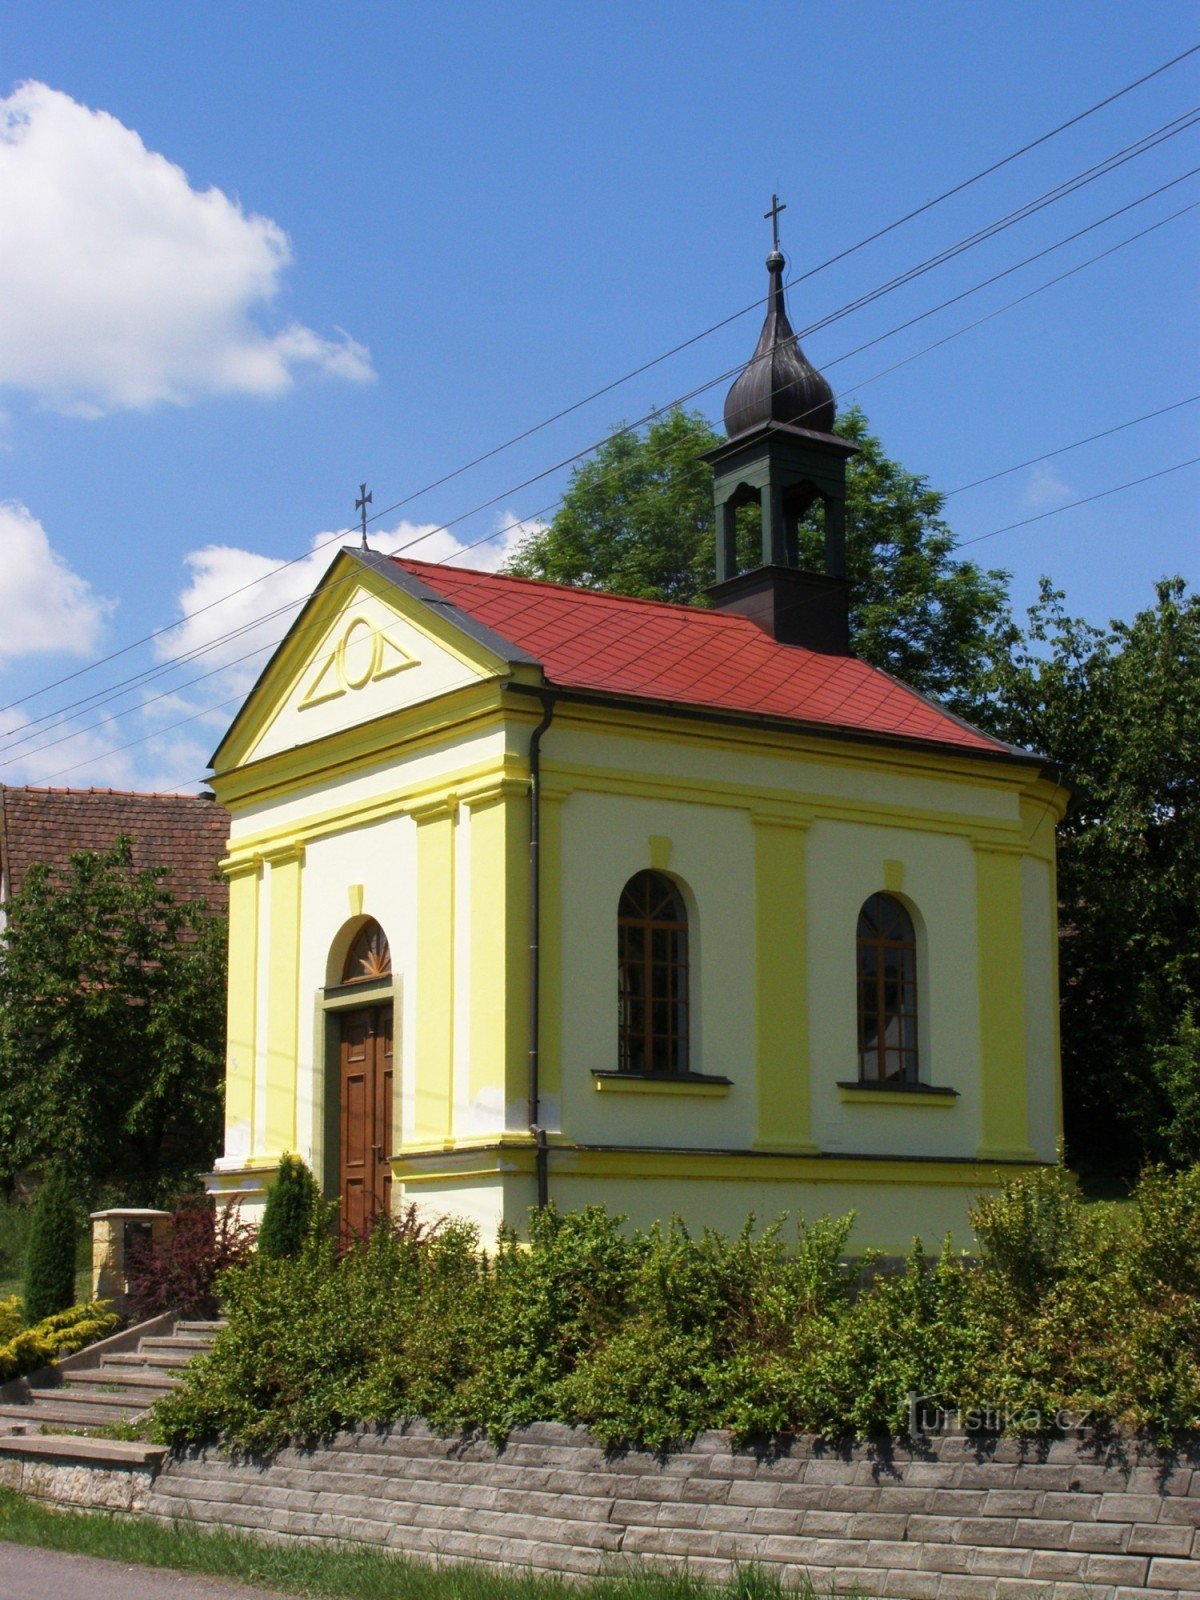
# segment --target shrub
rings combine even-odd
[[[257,1250],[266,1257],[281,1259],[296,1256],[300,1251],[318,1213],[320,1198],[319,1189],[310,1170],[299,1156],[285,1153],[281,1158],[275,1180],[269,1191],[257,1239]]]
[[[6,1382],[79,1350],[114,1331],[120,1324],[120,1318],[113,1313],[107,1302],[99,1301],[76,1305],[39,1321],[0,1345],[0,1382]]]
[[[33,1206],[26,1254],[23,1297],[26,1317],[30,1323],[36,1323],[73,1305],[75,1298],[75,1268],[79,1215],[70,1179],[63,1169],[54,1169],[42,1184]]]
[[[1200,1171],[1148,1173],[1123,1224],[1111,1208],[1084,1206],[1070,1183],[1052,1172],[1017,1179],[975,1208],[980,1257],[928,1256],[917,1240],[900,1270],[874,1276],[855,1295],[844,1254],[853,1219],[757,1229],[750,1223],[732,1239],[708,1230],[694,1238],[680,1221],[632,1233],[600,1206],[567,1215],[550,1208],[532,1216],[527,1244],[505,1233],[494,1256],[481,1254],[474,1229],[460,1222],[422,1229],[412,1210],[342,1247],[329,1230],[314,1224],[294,1257],[255,1256],[220,1279],[228,1327],[155,1410],[163,1438],[176,1446],[216,1438],[253,1451],[318,1437],[355,1422],[393,1423],[421,1416],[438,1430],[485,1429],[494,1440],[534,1419],[587,1424],[606,1445],[666,1449],[708,1427],[727,1428],[738,1438],[803,1430],[833,1437],[905,1434],[911,1393],[931,1398],[940,1409],[979,1414],[981,1431],[1052,1432],[1060,1408],[1167,1436],[1200,1426]]]
[[[137,1321],[171,1310],[185,1317],[212,1318],[218,1314],[217,1278],[230,1267],[244,1264],[249,1258],[253,1234],[251,1228],[241,1220],[239,1206],[233,1200],[218,1209],[208,1195],[192,1195],[172,1211],[169,1237],[158,1243],[148,1240],[132,1247],[126,1267],[130,1311]]]
[[[12,1338],[24,1326],[23,1304],[20,1298],[15,1295],[0,1301],[0,1345]]]

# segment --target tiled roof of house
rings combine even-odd
[[[468,615],[540,662],[548,682],[557,686],[640,697],[727,712],[767,715],[806,724],[937,743],[968,751],[1008,753],[1009,747],[967,724],[942,707],[882,671],[853,657],[825,654],[777,642],[746,617],[720,611],[636,599],[504,575],[397,558],[398,565]]]
[[[131,837],[134,864],[140,869],[163,865],[171,871],[166,883],[176,899],[204,899],[212,910],[224,911],[227,900],[226,884],[216,876],[216,865],[225,853],[230,821],[226,809],[204,797],[94,789],[82,790],[0,786],[0,860],[8,893],[17,893],[34,861],[62,868],[73,851],[109,849],[122,834]]]

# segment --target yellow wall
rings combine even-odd
[[[901,1249],[913,1232],[961,1231],[970,1196],[1001,1160],[1053,1159],[1059,1127],[1052,809],[1023,770],[793,738],[559,708],[543,747],[542,1122],[554,1138],[552,1191],[567,1205],[599,1199],[643,1222],[671,1211],[732,1228],[749,1212],[861,1210],[863,1242]],[[485,1227],[521,1218],[534,1193],[525,1104],[528,1045],[528,738],[535,711],[455,694],[464,716],[458,730],[424,705],[395,720],[392,754],[348,745],[334,762],[330,739],[265,765],[275,776],[232,794],[230,1031],[226,1154],[218,1165],[222,1183],[247,1185],[287,1147],[320,1161],[325,1119],[325,1014],[318,1003],[336,941],[352,914],[378,917],[392,944],[395,992],[397,1184],[429,1209],[464,1209]],[[729,1089],[613,1093],[592,1072],[616,1067],[616,904],[625,881],[649,865],[675,877],[690,909],[694,1070],[732,1080]],[[837,1086],[857,1077],[854,934],[861,902],[883,888],[904,898],[918,927],[921,1079],[958,1091],[950,1101],[860,1099]],[[621,1147],[635,1165],[583,1153],[570,1146]],[[769,1164],[730,1169],[725,1151]]]

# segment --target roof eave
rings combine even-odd
[[[1060,768],[1042,755],[998,743],[992,750],[913,736],[857,728],[766,713],[696,705],[676,700],[662,700],[649,696],[560,685],[548,680],[546,689],[513,681],[506,687],[517,693],[544,696],[548,689],[561,701],[640,710],[650,714],[723,725],[758,728],[848,743],[922,752],[948,758],[984,761],[993,765],[1021,765],[1065,789]]]

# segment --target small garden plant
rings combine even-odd
[[[338,1239],[318,1206],[296,1254],[258,1253],[219,1282],[228,1328],[155,1410],[162,1438],[175,1445],[214,1439],[257,1452],[323,1436],[354,1422],[390,1423],[422,1416],[438,1430],[480,1429],[499,1442],[514,1428],[540,1419],[587,1425],[604,1444],[667,1449],[706,1428],[730,1428],[739,1439],[804,1430],[835,1437],[907,1434],[913,1426],[912,1396],[994,1431],[1045,1432],[1070,1421],[1137,1427],[1164,1439],[1200,1427],[1200,1171],[1148,1173],[1123,1215],[1082,1204],[1066,1175],[1051,1171],[1015,1179],[973,1211],[977,1255],[926,1254],[918,1241],[899,1271],[872,1271],[856,1292],[846,1256],[853,1219],[693,1236],[679,1221],[634,1233],[600,1208],[534,1213],[525,1243],[506,1233],[490,1255],[463,1221],[423,1227],[413,1210],[381,1223],[367,1240]]]

